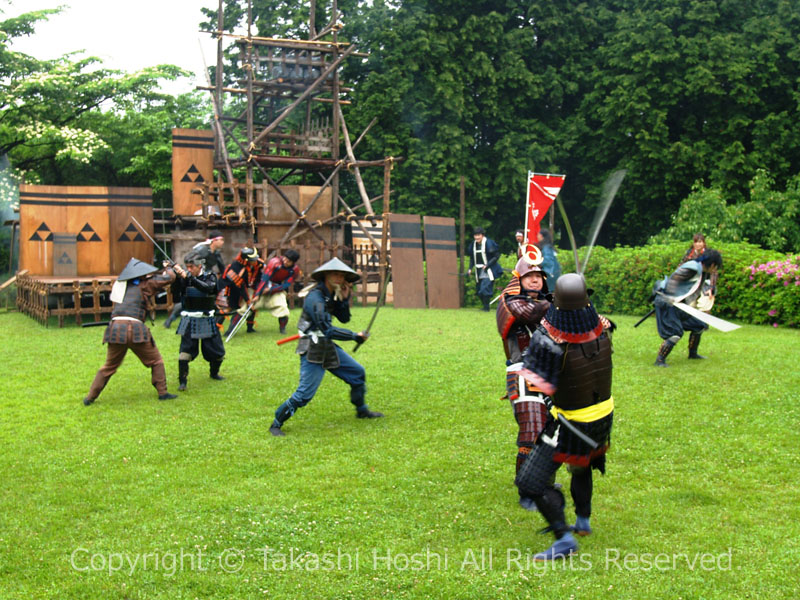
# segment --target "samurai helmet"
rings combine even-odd
[[[344,273],[346,281],[353,283],[359,281],[361,276],[355,271],[338,258],[334,257],[319,267],[311,273],[311,277],[318,282],[324,281],[325,273],[337,271]]]
[[[117,278],[118,281],[126,281],[140,278],[158,271],[159,269],[148,263],[139,260],[132,257]]]
[[[554,304],[558,310],[579,310],[585,308],[590,305],[589,294],[585,280],[582,275],[575,273],[568,273],[560,277],[556,283],[554,294]]]
[[[541,252],[537,246],[533,244],[527,244],[522,247],[523,252],[515,267],[514,272],[519,276],[520,280],[529,273],[534,272],[538,272],[542,274],[543,284],[542,292],[546,294],[549,292],[547,284],[547,275],[541,267],[543,260]]]
[[[253,261],[258,260],[259,256],[257,251],[255,248],[243,247],[240,253],[244,259]]]

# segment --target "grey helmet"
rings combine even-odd
[[[148,263],[139,260],[132,257],[117,278],[118,281],[128,281],[158,272],[159,269]]]
[[[334,257],[319,267],[311,273],[311,277],[318,282],[324,281],[325,274],[329,272],[340,272],[344,273],[346,281],[353,283],[360,280],[360,275],[338,258]]]

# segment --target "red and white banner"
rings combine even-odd
[[[527,243],[534,244],[538,243],[538,234],[540,227],[540,222],[556,198],[565,180],[565,175],[536,173],[528,172],[528,179],[525,224],[525,238]]]

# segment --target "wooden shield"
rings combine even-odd
[[[68,232],[53,232],[53,275],[59,277],[76,277],[78,273],[77,243],[76,234]]]
[[[391,242],[391,259],[394,302],[394,306],[398,308],[426,308],[423,266],[422,235],[419,215],[390,214],[389,219]]]
[[[214,142],[213,133],[207,130],[187,129],[172,129],[172,148],[173,214],[178,215],[193,215],[202,209],[201,194],[192,194],[192,189],[201,188],[203,183],[213,181],[213,168]]]
[[[456,248],[456,237],[455,222],[454,218],[423,216],[425,243],[425,253],[428,289],[428,300],[430,308],[438,308],[455,309],[459,308],[458,263]]]

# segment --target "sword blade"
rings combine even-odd
[[[679,302],[672,305],[677,308],[714,328],[724,332],[728,332],[740,328],[740,326],[696,309],[682,302]]]
[[[251,308],[249,305],[248,308],[236,324],[227,337],[225,341],[226,343],[230,341],[235,335],[241,326],[246,320],[246,318],[250,312]]]

